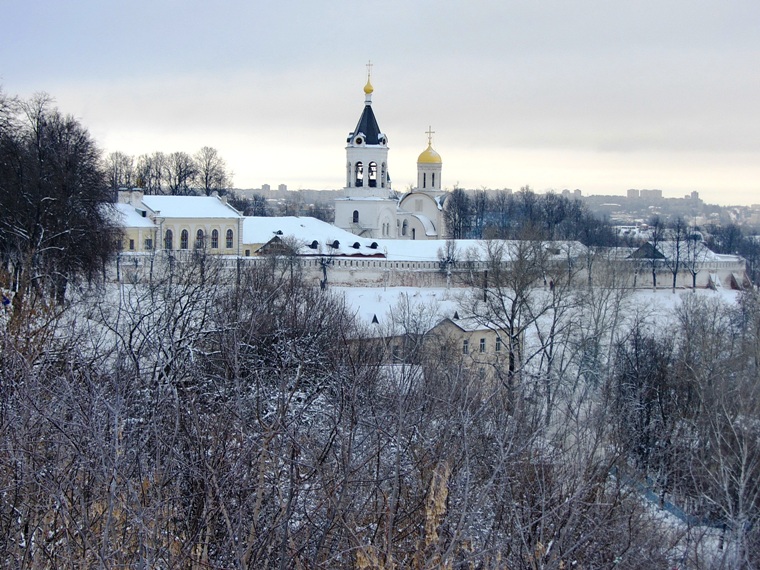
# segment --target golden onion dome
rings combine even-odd
[[[366,84],[364,88],[365,95],[369,95],[373,93],[374,89],[370,81],[369,76]]]
[[[441,156],[433,149],[431,143],[429,143],[427,149],[420,154],[417,161],[418,163],[427,164],[441,164],[442,162]]]

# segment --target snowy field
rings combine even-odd
[[[439,320],[448,317],[452,317],[457,310],[463,318],[462,299],[470,293],[469,289],[455,288],[373,287],[331,287],[332,292],[344,298],[347,305],[362,323],[369,325],[376,316],[380,325],[386,324],[392,310],[402,302],[407,302],[415,306],[424,305],[435,311]],[[694,292],[689,289],[676,289],[675,293],[670,289],[663,288],[656,291],[649,289],[635,290],[630,297],[631,307],[649,310],[654,315],[669,316],[680,303],[683,297],[689,295],[697,295],[719,299],[728,303],[736,303],[740,291],[725,289],[712,290],[706,289],[698,289]]]

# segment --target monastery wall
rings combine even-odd
[[[396,261],[384,259],[355,259],[344,257],[248,257],[205,255],[204,262],[209,270],[219,270],[229,279],[235,279],[238,272],[274,267],[277,271],[299,271],[307,282],[319,287],[326,273],[328,285],[355,287],[463,287],[466,282],[482,282],[484,273],[488,267],[487,263],[472,262],[455,267],[447,274],[438,262],[424,261]],[[199,259],[194,252],[158,252],[149,253],[121,253],[112,265],[110,278],[123,282],[146,282],[180,270],[180,266]],[[714,287],[741,288],[749,287],[744,260],[701,262],[698,267],[696,282],[698,288]],[[610,271],[616,271],[625,276],[625,286],[637,288],[652,288],[652,271],[640,260],[621,260],[610,264],[594,264],[592,282],[602,283]],[[664,289],[672,287],[673,273],[664,265],[657,268],[657,287]],[[692,288],[692,274],[684,267],[677,273],[676,288]],[[573,283],[583,286],[589,282],[586,270],[574,270],[572,274]]]

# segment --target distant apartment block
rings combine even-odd
[[[643,189],[640,192],[640,198],[648,200],[657,200],[662,199],[662,190],[654,189],[651,190]]]

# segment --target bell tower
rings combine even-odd
[[[364,87],[365,99],[364,109],[354,130],[348,135],[346,150],[346,196],[378,197],[387,198],[390,192],[390,179],[388,173],[388,140],[386,135],[380,130],[372,108],[372,96],[374,89],[371,83],[371,72],[372,63],[367,63],[367,81]]]
[[[356,127],[349,134],[346,141],[346,182],[343,197],[335,199],[335,225],[358,235],[379,238],[394,238],[398,235],[397,200],[392,196],[391,183],[388,168],[388,138],[379,128],[372,106],[372,95],[374,91],[371,81],[371,71],[372,65],[370,61],[367,65],[367,79],[364,89],[364,107]]]

